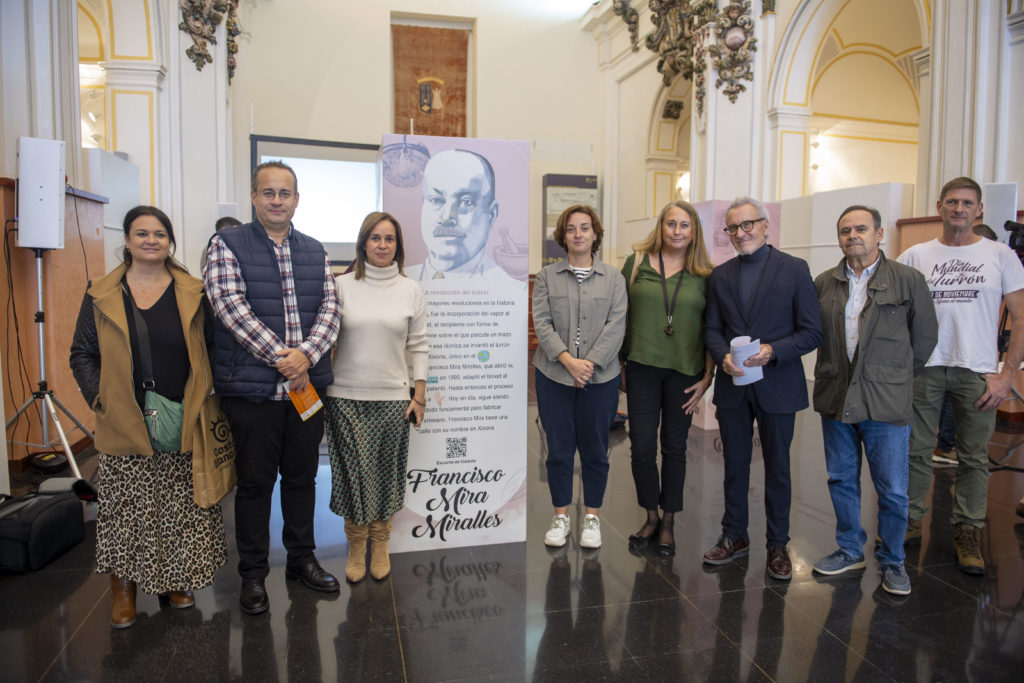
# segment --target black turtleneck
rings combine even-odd
[[[771,247],[766,243],[752,253],[739,255],[739,286],[744,310],[749,311],[756,291],[760,283],[761,279]]]

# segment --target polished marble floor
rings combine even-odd
[[[197,593],[196,609],[172,610],[152,596],[140,596],[138,622],[130,629],[114,632],[108,625],[109,579],[92,573],[95,524],[89,523],[87,540],[42,570],[28,575],[0,576],[0,681],[319,681],[555,680],[560,681],[1024,681],[1024,522],[1013,510],[1024,489],[1024,475],[1003,471],[992,476],[983,551],[989,569],[983,578],[964,575],[955,566],[949,524],[951,470],[936,470],[932,516],[926,519],[923,545],[907,555],[913,593],[900,599],[881,591],[873,557],[865,570],[826,579],[811,575],[813,561],[834,549],[833,518],[822,461],[820,424],[812,411],[799,413],[793,449],[792,582],[775,581],[764,574],[763,472],[756,452],[751,481],[751,555],[716,569],[702,566],[700,554],[717,539],[722,508],[722,465],[717,432],[690,432],[685,511],[676,521],[677,554],[670,562],[628,552],[626,539],[641,523],[630,473],[627,435],[620,431],[612,434],[610,485],[602,513],[603,548],[583,551],[574,540],[556,552],[540,541],[551,518],[534,403],[530,405],[528,542],[396,555],[389,579],[342,586],[340,594],[320,595],[283,579],[284,550],[274,547],[268,583],[272,608],[261,616],[247,616],[238,611],[235,557],[220,571],[213,587]],[[342,577],[347,549],[340,521],[327,510],[329,466],[321,459],[317,525],[319,556],[329,570]],[[1000,457],[1024,435],[995,435],[990,453]],[[872,493],[864,500],[864,527],[873,533]],[[231,499],[224,504],[232,550]],[[1024,465],[1024,455],[1014,455],[1009,462]]]

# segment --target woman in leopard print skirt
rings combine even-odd
[[[204,510],[195,503],[190,452],[154,450],[143,415],[145,392],[140,364],[142,341],[147,338],[156,393],[184,404],[182,443],[191,444],[201,405],[213,386],[208,350],[212,337],[212,314],[203,294],[201,281],[189,275],[171,256],[175,237],[168,217],[155,207],[139,206],[129,211],[124,220],[124,263],[88,286],[79,315],[70,356],[72,370],[82,392],[96,414],[95,447],[99,451],[97,537],[97,573],[111,573],[112,600],[110,622],[114,628],[127,628],[136,621],[136,588],[152,594],[167,594],[172,607],[187,608],[194,604],[193,590],[211,585],[215,571],[227,561],[222,514],[219,504]],[[144,323],[141,336],[136,322],[135,307]]]

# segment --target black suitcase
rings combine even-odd
[[[51,494],[34,494],[8,499],[0,503],[0,570],[21,572],[39,569],[83,540],[85,535],[84,516],[80,500],[73,491]]]

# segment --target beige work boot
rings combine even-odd
[[[972,575],[983,575],[985,571],[985,564],[980,552],[980,529],[967,523],[961,523],[954,526],[953,541],[959,569],[963,572]]]

